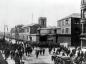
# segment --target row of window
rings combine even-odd
[[[70,28],[64,28],[66,29],[62,29],[62,34],[66,33],[67,34],[71,33],[70,32]]]
[[[64,29],[58,28],[57,31],[58,34],[62,34],[60,33],[65,34],[70,34],[71,32],[70,33],[71,29],[69,28],[62,28]]]
[[[65,25],[69,25],[70,23],[70,19],[64,19],[66,20],[58,21],[58,26],[60,27]]]
[[[28,40],[32,40],[32,37],[23,35],[23,39]]]

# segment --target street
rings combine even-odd
[[[35,51],[34,49],[32,53],[29,57],[24,54],[22,62],[23,60],[24,64],[53,64],[55,63],[51,60],[51,56],[48,52],[48,49],[45,49],[45,55],[39,55],[37,59],[35,55]],[[14,60],[13,60],[9,57],[7,60],[8,64],[15,64]]]

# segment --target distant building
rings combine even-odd
[[[15,33],[15,30],[18,29],[16,30],[20,33],[23,33],[24,31],[22,27],[25,25],[16,25],[13,29],[12,27],[10,32],[13,33]],[[15,28],[15,27],[16,27],[16,28]]]
[[[14,32],[18,32],[19,34],[19,38],[20,40],[29,41],[33,41],[37,42],[38,40],[38,28],[43,29],[41,28],[46,28],[47,26],[47,22],[46,24],[47,18],[45,17],[40,17],[38,20],[38,24],[34,24],[26,25],[21,26],[23,25],[19,25],[16,27],[18,30],[18,31],[14,28],[11,29],[12,37],[15,38],[15,34],[17,34]]]
[[[46,28],[47,26],[46,21],[47,21],[46,17],[40,17],[38,21],[39,21],[39,26],[40,24],[41,28]]]
[[[24,29],[22,27],[25,25],[17,25],[13,28],[11,28],[10,35],[10,37],[14,38],[19,39],[19,33],[23,33],[24,31]]]
[[[37,34],[36,36],[37,32],[37,29],[41,26],[38,24],[33,24],[31,25],[27,25],[22,27],[24,30],[24,32],[19,34],[21,34],[21,39],[23,39],[27,41],[33,40],[31,41],[36,41]],[[22,35],[23,35],[23,36],[22,37]]]
[[[39,35],[39,40],[38,38],[39,42],[40,43],[56,43],[56,27],[48,27],[50,28],[46,27],[48,28],[40,28],[38,29]]]
[[[18,25],[18,26],[15,27],[17,28],[13,28],[11,29],[12,37],[12,38],[16,38],[22,40],[28,41],[33,40],[31,41],[36,41],[36,36],[37,38],[36,33],[37,35],[37,29],[41,26],[38,24],[29,24],[31,25],[22,26]],[[18,37],[19,38],[16,37],[17,35]],[[15,34],[20,34],[18,35]]]
[[[80,25],[81,27],[80,22],[81,19],[80,14],[76,13],[74,13],[70,15],[57,21],[57,35],[61,34],[60,35],[62,36],[58,36],[58,42],[61,43],[69,43],[69,45],[76,46],[80,46],[80,36],[81,30]]]
[[[82,35],[81,40],[81,46],[86,46],[86,0],[81,0],[81,25],[82,29],[81,27],[82,30],[81,37]]]

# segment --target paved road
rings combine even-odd
[[[35,49],[29,57],[24,54],[23,58],[24,64],[54,64],[54,63],[51,59],[51,55],[48,53],[48,49],[45,50],[45,55],[43,56],[44,55],[39,55],[39,57],[37,59],[35,55]],[[9,56],[8,60],[7,58],[8,64],[15,64],[14,59],[13,61]]]
[[[35,49],[33,52],[31,56],[30,57],[26,57],[26,55],[24,58],[25,64],[29,64],[27,63],[31,64],[29,63],[34,64],[54,64],[52,60],[51,61],[51,56],[48,52],[48,49],[45,50],[45,55],[43,56],[44,55],[39,55],[39,57],[37,59],[35,55]]]

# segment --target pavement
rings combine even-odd
[[[24,60],[25,64],[29,64],[27,63],[32,64],[53,64],[53,63],[50,58],[49,56],[39,56],[39,58],[34,58],[36,57],[31,58],[27,58],[27,60]]]
[[[27,57],[27,56],[23,58],[23,59],[25,63],[25,64],[29,64],[27,63],[32,64],[53,64],[55,63],[51,60],[51,56],[48,52],[48,49],[45,50],[45,55],[39,55],[39,57],[37,59],[35,55],[35,49],[33,52],[31,56],[29,57]],[[25,55],[24,54],[24,56],[25,56]]]
[[[55,63],[51,60],[51,56],[48,52],[48,49],[45,49],[45,55],[39,55],[37,59],[35,55],[35,49],[29,57],[24,54],[23,58],[22,59],[24,60],[21,60],[25,63],[23,64],[53,64]],[[15,64],[15,61],[9,57],[7,60],[8,64]]]
[[[49,54],[48,49],[45,49],[45,55],[39,55],[37,59],[35,53],[35,51],[36,49],[35,48],[30,56],[26,56],[24,53],[24,55],[22,59],[23,59],[24,64],[54,64],[54,61],[51,60],[51,57],[53,52],[53,50],[51,54]],[[9,57],[7,60],[8,64],[15,64],[15,61]],[[86,64],[86,62],[85,62],[81,64]]]

